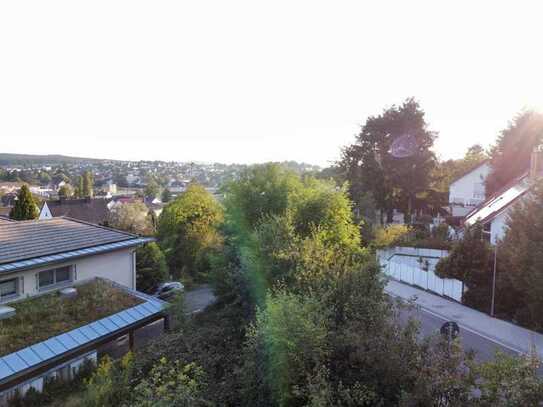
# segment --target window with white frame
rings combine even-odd
[[[18,296],[19,292],[19,278],[13,278],[5,280],[0,280],[0,301],[8,298],[12,298]]]
[[[65,266],[57,268],[46,270],[39,272],[37,276],[37,285],[39,290],[52,288],[56,286],[61,285],[67,284],[73,281],[73,266]]]

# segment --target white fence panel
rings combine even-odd
[[[444,250],[424,249],[405,247],[396,247],[377,251],[377,258],[381,266],[384,273],[392,278],[409,284],[416,285],[422,288],[451,298],[461,302],[462,298],[463,285],[461,281],[454,279],[443,279],[435,275],[435,267],[440,258],[448,256],[448,252]]]

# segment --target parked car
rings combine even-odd
[[[167,300],[171,298],[175,295],[179,293],[184,291],[184,287],[182,283],[178,282],[167,282],[160,285],[154,295],[156,297],[162,300]]]

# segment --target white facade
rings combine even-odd
[[[508,218],[508,214],[510,207],[508,209],[499,214],[491,220],[490,225],[490,243],[494,245],[505,236],[506,231],[507,227],[506,223]]]
[[[54,218],[53,217],[51,212],[47,204],[47,202],[44,202],[39,215],[39,220],[50,219]]]
[[[0,274],[0,284],[15,280],[17,294],[6,296],[0,299],[0,303],[8,303],[62,287],[71,285],[80,281],[91,279],[97,277],[108,279],[132,289],[136,289],[135,248],[130,248],[74,259],[65,263],[61,263],[43,267],[10,273]],[[39,272],[61,269],[65,271],[64,267],[69,267],[70,278],[59,283],[40,287]]]
[[[476,206],[482,203],[485,199],[485,180],[489,173],[491,168],[488,162],[485,162],[450,184],[449,191],[449,200],[452,216],[465,216]]]

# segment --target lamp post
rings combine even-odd
[[[496,240],[496,243],[494,253],[493,275],[492,288],[491,308],[490,313],[491,317],[494,317],[495,309],[495,295],[496,279],[497,259],[498,243]]]

